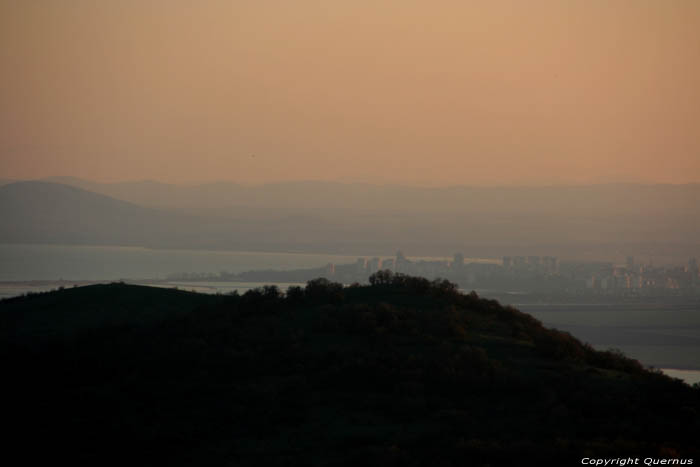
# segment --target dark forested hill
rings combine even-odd
[[[119,283],[68,288],[46,293],[38,293],[7,299],[0,301],[0,338],[7,342],[26,343],[35,344],[53,339],[66,340],[88,331],[94,331],[108,327],[149,325],[185,314],[202,305],[215,303],[223,299],[218,296],[154,287],[127,285]]]
[[[344,287],[319,279],[285,293],[271,286],[237,295],[215,297],[119,284],[72,289],[0,302],[5,411],[4,419],[12,434],[6,440],[6,455],[20,453],[26,466],[41,458],[83,465],[424,465],[520,465],[579,465],[582,456],[687,458],[699,455],[696,436],[700,429],[700,391],[642,367],[615,352],[599,352],[562,332],[546,329],[533,317],[472,294],[460,294],[453,284],[381,272],[372,277],[372,286]],[[54,326],[61,332],[38,334],[35,329]],[[86,318],[99,326],[84,326]]]

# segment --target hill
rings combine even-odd
[[[135,246],[158,248],[198,248],[270,251],[292,251],[309,248],[316,242],[335,238],[340,231],[320,220],[286,214],[273,218],[223,216],[214,214],[187,212],[143,206],[65,184],[39,181],[9,183],[0,187],[0,243],[32,243]]]
[[[225,182],[182,186],[149,181],[104,184],[62,176],[48,181],[22,182],[0,185],[0,214],[5,222],[0,227],[0,243],[108,244],[165,248],[196,248],[258,251],[325,252],[363,255],[387,255],[399,247],[416,255],[451,255],[459,250],[469,257],[499,257],[503,255],[553,255],[571,259],[622,261],[627,255],[649,257],[660,263],[684,263],[699,252],[700,217],[693,215],[700,200],[700,185],[611,185],[540,187],[469,187],[429,188],[319,182],[295,182],[248,186]]]
[[[240,295],[209,297],[169,290],[151,291],[121,284],[73,289],[0,302],[0,317],[8,313],[25,317],[3,321],[2,357],[7,401],[13,401],[5,421],[14,429],[6,445],[21,452],[27,464],[44,454],[54,460],[68,459],[79,464],[200,465],[519,465],[580,465],[581,457],[616,457],[698,458],[696,435],[700,426],[700,391],[662,375],[616,353],[596,351],[567,334],[545,328],[533,317],[473,294],[460,294],[453,284],[380,272],[372,277],[372,285],[345,287],[318,278],[303,288],[291,288],[284,294],[272,285]],[[32,323],[31,313],[53,314],[65,325],[60,339],[37,340],[32,333],[20,332]],[[179,303],[182,311],[158,320],[129,319],[111,325],[109,316],[120,313],[119,296],[136,308],[166,312]],[[105,315],[101,328],[67,330],[73,318],[89,311]]]
[[[4,342],[27,343],[44,343],[53,339],[68,340],[81,333],[112,327],[154,324],[189,312],[199,306],[214,303],[221,299],[216,296],[169,289],[113,283],[70,288],[44,293],[33,293],[0,301],[0,337]]]
[[[99,183],[67,177],[50,179],[140,205],[191,214],[231,219],[246,219],[246,224],[267,225],[277,236],[262,228],[241,237],[249,245],[265,241],[268,248],[279,249],[285,246],[296,251],[310,246],[315,250],[354,252],[361,255],[393,253],[398,246],[417,255],[451,255],[457,250],[473,257],[512,255],[552,255],[582,259],[624,259],[625,255],[652,257],[657,261],[670,257],[683,262],[699,252],[700,218],[695,214],[700,200],[700,184],[673,185],[611,184],[572,186],[479,186],[425,187],[313,181],[284,182],[259,185],[243,185],[229,182],[183,185],[146,181]],[[283,239],[292,239],[286,246]]]
[[[176,216],[158,210],[147,208],[67,185],[44,182],[17,182],[0,187],[0,215],[4,222],[0,226],[0,241],[6,243],[36,243],[101,244],[144,245],[159,235],[165,236],[176,224]]]

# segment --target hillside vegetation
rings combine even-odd
[[[546,329],[533,317],[476,295],[459,293],[454,284],[380,272],[371,277],[372,285],[344,287],[321,278],[283,293],[272,285],[240,295],[212,296],[120,284],[70,289],[0,302],[1,351],[8,408],[5,417],[13,432],[6,445],[23,456],[26,466],[41,457],[84,465],[449,465],[577,465],[583,456],[698,457],[697,434],[700,430],[700,391],[645,368],[616,352],[600,352],[562,332]]]

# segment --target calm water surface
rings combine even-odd
[[[61,245],[0,244],[0,281],[65,280],[76,280],[158,279],[177,273],[217,273],[222,271],[237,273],[253,270],[275,269],[286,270],[322,267],[329,263],[340,264],[354,263],[359,256],[304,253],[292,253],[166,249],[153,249],[137,247]],[[449,258],[423,257],[410,257],[414,260],[445,260]],[[494,262],[494,259],[468,258],[469,261]]]
[[[679,370],[700,370],[700,306],[696,303],[642,304],[561,305],[531,304],[516,306],[521,310],[534,316],[546,326],[569,332],[574,336],[600,350],[617,349],[647,365],[662,369],[667,368]],[[689,374],[691,379],[697,377]]]
[[[323,254],[279,253],[235,251],[185,250],[152,249],[135,247],[103,246],[23,245],[0,244],[0,281],[60,280],[108,280],[146,278],[164,278],[170,274],[185,272],[192,273],[217,273],[223,271],[235,273],[260,269],[273,269],[284,270],[321,267],[328,263],[342,264],[354,262],[358,257]]]

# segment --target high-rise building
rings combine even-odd
[[[549,274],[554,274],[558,272],[558,260],[556,257],[548,256],[543,256],[542,259],[542,266],[545,272]]]
[[[525,265],[526,265],[526,261],[525,257],[521,256],[514,256],[513,259],[512,264],[514,268],[519,269],[524,269]]]
[[[509,256],[504,256],[502,262],[504,268],[506,269],[510,269],[512,266],[512,258]]]
[[[395,268],[397,272],[407,272],[408,268],[409,262],[402,252],[402,251],[398,250],[396,254]]]
[[[379,269],[380,263],[380,259],[377,257],[373,258],[367,262],[367,270],[369,274],[373,274],[373,273],[378,271]]]

